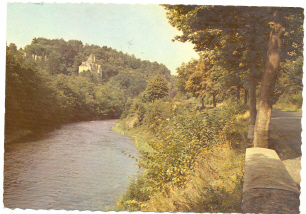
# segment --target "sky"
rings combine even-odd
[[[30,43],[34,37],[42,37],[50,39],[62,38],[67,41],[71,39],[81,40],[83,44],[87,43],[102,46],[107,46],[131,55],[133,54],[138,58],[143,60],[156,61],[167,66],[173,75],[176,68],[180,66],[182,62],[187,62],[194,58],[198,58],[198,54],[194,51],[191,43],[172,42],[173,37],[182,33],[170,25],[166,17],[166,11],[160,6],[156,4],[94,4],[85,3],[81,4],[63,3],[65,4],[47,3],[8,3],[7,8],[7,30],[6,37],[7,45],[14,42],[18,48],[23,48]]]
[[[178,30],[170,25],[166,17],[166,11],[160,6],[151,1],[146,1],[152,4],[139,4],[145,1],[120,1],[79,0],[69,2],[86,2],[88,3],[49,3],[59,1],[42,1],[42,3],[24,3],[20,0],[15,3],[11,0],[7,5],[6,39],[7,45],[14,42],[18,48],[23,48],[30,43],[34,37],[42,37],[50,39],[58,39],[62,38],[67,41],[71,39],[81,40],[85,44],[87,43],[102,46],[107,46],[131,55],[132,54],[143,60],[155,61],[166,65],[173,75],[176,73],[176,68],[180,66],[182,62],[187,62],[194,58],[198,58],[198,54],[193,50],[193,46],[190,42],[182,43],[177,41],[171,42],[175,35],[182,34]],[[221,2],[216,0],[204,2],[216,4]],[[186,3],[188,1],[165,1],[166,2]],[[111,4],[106,2],[116,2],[117,4]],[[93,4],[88,2],[103,2]],[[234,1],[221,1],[222,2],[236,2]],[[139,3],[137,4],[125,4],[127,3]],[[194,1],[200,3],[205,1]],[[260,0],[257,3],[263,2]]]

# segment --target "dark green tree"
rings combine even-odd
[[[22,58],[12,55],[8,52],[6,62],[6,95],[5,106],[6,110],[5,121],[6,126],[5,129],[6,134],[13,134],[17,131],[24,130],[35,132],[58,123],[58,120],[60,116],[58,113],[61,107],[56,99],[60,92],[52,85],[52,81],[46,73],[38,70],[34,61],[28,61],[24,62]]]
[[[163,77],[161,75],[157,74],[151,78],[144,92],[144,97],[146,101],[152,102],[155,100],[160,99],[167,96],[168,94],[168,90],[167,83]]]

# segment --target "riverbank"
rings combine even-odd
[[[47,126],[45,125],[40,126],[35,129],[16,129],[13,133],[9,132],[12,130],[5,130],[5,134],[4,143],[6,144],[11,142],[20,141],[31,141],[43,138],[44,136],[45,135],[59,128],[64,125],[80,122],[97,121],[102,120],[106,120],[119,119],[119,117],[117,117],[106,115],[103,115],[99,116],[95,116],[87,118],[87,120],[73,120],[63,121],[60,123],[51,123]]]
[[[133,120],[133,118],[125,118],[115,123],[115,127],[112,130],[115,132],[123,134],[131,137],[134,139],[135,147],[139,150],[143,152],[151,152],[152,150],[148,144],[149,141],[154,139],[155,138],[154,134],[145,128],[144,127],[140,127],[128,128],[128,126]]]
[[[54,125],[52,126],[42,128],[44,129],[35,130],[37,131],[27,130],[17,130],[13,133],[7,134],[5,134],[4,143],[5,144],[22,141],[25,142],[37,140],[42,138],[47,134],[53,131],[61,126],[62,125]]]
[[[117,202],[116,211],[124,210],[133,211],[178,212],[241,212],[240,204],[241,200],[244,160],[245,138],[248,114],[239,107],[227,107],[223,106],[213,109],[198,110],[190,106],[167,103],[156,103],[147,105],[143,118],[153,118],[151,122],[147,124],[148,119],[144,119],[142,123],[134,123],[139,120],[138,114],[130,114],[116,123],[115,131],[134,137],[136,147],[142,150],[142,157],[138,160],[138,165],[146,169],[144,174],[130,182],[128,190]],[[154,116],[151,111],[155,111]]]

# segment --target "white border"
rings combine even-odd
[[[129,1],[125,0],[75,0],[62,1],[54,0],[28,1],[23,0],[15,1],[1,0],[0,3],[0,72],[0,80],[2,81],[0,85],[0,97],[1,95],[0,104],[0,130],[1,141],[4,142],[4,138],[3,134],[4,130],[4,114],[5,110],[4,106],[5,88],[5,66],[6,36],[6,4],[9,2],[30,2],[61,3],[112,3],[153,4],[159,4],[163,3],[170,4],[196,4],[219,5],[261,6],[280,6],[297,7],[301,7],[305,8],[306,3],[305,0],[292,0],[286,1],[272,0],[266,1],[268,0],[251,0],[247,1],[243,0],[233,0],[229,1],[221,0],[208,0],[196,1],[192,0],[188,1],[184,0],[166,0],[162,1],[158,0],[148,0],[144,1],[138,0]],[[16,209],[14,210],[7,209],[3,209],[3,174],[2,174],[0,184],[1,194],[0,198],[2,202],[2,206],[0,209],[1,213],[94,213],[89,211],[65,211],[43,210],[26,210],[24,211]],[[303,167],[301,173],[302,178],[301,187],[301,191],[302,193],[300,197],[301,205],[301,213],[306,210],[305,206],[305,185],[303,179],[305,175],[305,170]],[[3,145],[0,152],[0,157],[1,161],[0,168],[1,174],[3,171]],[[303,142],[302,147],[302,152],[305,151],[306,147]],[[305,159],[302,154],[302,168],[304,165]],[[302,120],[302,124],[306,124],[306,120],[303,116]],[[306,142],[305,139],[305,135],[303,132],[302,137],[302,141]],[[306,81],[304,75],[303,82],[304,86],[306,86]],[[303,113],[306,109],[305,102],[303,104]],[[306,93],[304,89],[303,93],[303,97],[306,97]],[[96,213],[104,213],[99,211],[95,212]],[[305,43],[305,35],[304,37],[304,45]],[[304,63],[304,70],[305,68],[305,61]],[[116,213],[114,212],[107,212],[110,213]],[[305,19],[304,21],[304,27],[305,25]],[[128,213],[127,211],[122,213]],[[304,13],[305,16],[305,10]]]

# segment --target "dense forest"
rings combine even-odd
[[[127,102],[132,99],[145,90],[147,83],[154,75],[159,74],[164,78],[167,83],[167,87],[171,88],[172,78],[169,71],[164,65],[154,62],[145,61],[135,58],[135,56],[126,54],[105,46],[101,47],[94,45],[83,44],[81,41],[73,40],[66,41],[61,39],[34,38],[31,44],[17,50],[16,45],[10,44],[7,48],[6,73],[6,105],[5,128],[7,140],[12,136],[16,136],[45,130],[64,123],[82,120],[87,120],[109,118],[119,118]],[[89,71],[78,73],[78,68],[92,53],[95,55],[97,63],[101,65],[102,69],[102,79]],[[175,93],[172,91],[168,93]]]

